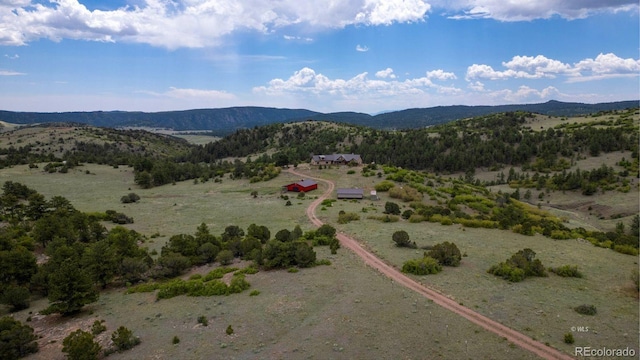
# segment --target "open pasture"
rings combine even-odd
[[[225,297],[196,298],[183,296],[159,301],[150,293],[124,295],[124,289],[113,289],[101,294],[100,300],[77,317],[64,319],[34,317],[31,325],[45,333],[43,350],[30,358],[36,359],[62,359],[60,351],[63,331],[91,324],[96,319],[105,319],[110,332],[120,325],[126,326],[142,339],[142,344],[125,353],[110,355],[115,359],[138,358],[302,359],[405,358],[458,358],[525,359],[533,356],[388,280],[365,266],[354,255],[343,249],[333,256],[324,248],[316,248],[319,259],[328,258],[333,264],[290,273],[285,271],[260,272],[246,278],[253,285],[249,291]],[[381,258],[399,268],[405,260],[422,256],[422,250],[396,248],[390,238],[394,231],[404,229],[420,247],[453,240],[465,255],[459,268],[445,268],[441,274],[417,278],[468,307],[536,339],[571,354],[574,346],[638,349],[638,298],[630,278],[632,269],[637,268],[637,258],[572,240],[555,241],[541,236],[525,236],[502,230],[472,229],[429,223],[385,223],[365,218],[371,214],[381,215],[386,201],[402,202],[379,192],[382,200],[338,201],[317,213],[323,220],[358,239]],[[144,190],[134,186],[132,168],[86,165],[62,174],[47,174],[38,169],[18,166],[0,171],[0,181],[19,181],[48,197],[59,195],[68,198],[77,209],[89,212],[113,209],[134,217],[135,223],[127,226],[149,237],[143,246],[158,250],[172,234],[193,233],[200,223],[205,222],[214,234],[220,234],[228,224],[245,228],[252,223],[268,226],[272,234],[283,228],[291,229],[298,224],[306,231],[311,226],[303,212],[315,194],[311,191],[305,199],[298,199],[295,193],[288,193],[292,206],[287,206],[281,197],[281,186],[299,179],[285,172],[271,181],[251,184],[247,181],[224,178],[222,182],[195,183],[190,181]],[[585,276],[581,279],[562,278],[552,274],[545,278],[531,278],[519,283],[510,283],[486,273],[487,269],[525,247],[532,248],[546,267],[576,264]],[[347,173],[349,167],[307,171],[309,175],[330,179],[339,187],[364,187],[366,194],[380,178]],[[336,223],[339,210],[359,213],[362,219],[342,226]],[[599,313],[594,316],[579,315],[572,308],[582,304],[595,304]],[[121,204],[120,197],[130,192],[136,192],[142,198],[138,204]],[[577,341],[573,346],[565,344],[562,337],[571,332]],[[38,300],[29,310],[35,312],[46,307],[46,301]],[[199,315],[210,319],[207,328],[197,323]],[[229,324],[234,328],[234,335],[224,333]],[[16,313],[17,318],[25,320],[29,313]],[[259,290],[259,296],[248,296],[251,290]],[[175,335],[180,339],[180,344],[171,344]],[[321,183],[318,194],[325,191]],[[589,329],[579,333],[575,328]]]
[[[225,297],[177,297],[156,302],[154,293],[124,294],[124,289],[111,289],[102,293],[98,302],[90,305],[79,315],[69,318],[36,315],[48,304],[44,299],[35,301],[29,309],[14,315],[23,322],[32,315],[31,324],[41,336],[41,350],[30,359],[62,359],[61,342],[65,335],[78,328],[87,330],[96,319],[104,319],[110,333],[121,325],[126,326],[143,340],[140,345],[124,353],[109,355],[114,359],[199,359],[206,358],[229,359],[279,359],[430,358],[457,359],[462,358],[521,359],[534,358],[531,354],[406,290],[368,268],[354,255],[343,249],[331,256],[327,248],[317,248],[318,258],[331,260],[332,265],[299,270],[296,274],[283,271],[260,272],[246,277],[252,285],[249,291]],[[87,165],[63,174],[48,174],[24,166],[1,170],[1,179],[22,182],[48,197],[56,195],[65,196],[81,211],[119,210],[133,216],[136,222],[127,226],[148,235],[158,232],[162,234],[144,244],[159,249],[169,235],[194,232],[198,224],[205,221],[215,235],[221,233],[226,225],[235,224],[244,228],[252,223],[267,225],[273,234],[280,228],[309,227],[304,211],[310,200],[298,200],[294,194],[288,194],[293,204],[287,207],[280,197],[280,185],[297,179],[286,173],[269,182],[252,184],[224,179],[222,183],[200,183],[186,182],[145,190],[134,187],[131,169]],[[135,192],[141,196],[140,204],[120,205],[119,198],[129,192]],[[206,316],[210,323],[206,327],[196,322],[199,316]],[[229,336],[224,331],[230,324],[235,332]],[[254,189],[260,194],[254,199],[250,194]],[[256,296],[248,295],[253,289],[261,292]],[[171,343],[174,336],[181,340],[178,344]]]
[[[454,242],[466,256],[458,268],[446,268],[437,275],[417,277],[421,282],[451,296],[464,305],[520,331],[542,342],[571,353],[573,346],[630,347],[638,349],[638,296],[631,279],[632,270],[638,268],[638,257],[616,253],[612,250],[595,247],[590,242],[575,240],[553,240],[540,235],[528,236],[517,234],[508,230],[464,228],[459,225],[444,226],[438,223],[410,223],[404,220],[388,223],[366,218],[371,215],[382,215],[386,200],[400,204],[402,212],[409,207],[400,200],[389,198],[387,193],[378,193],[380,200],[340,200],[318,212],[321,219],[339,230],[357,238],[369,249],[399,269],[406,260],[422,257],[424,250],[399,248],[391,241],[394,231],[406,230],[419,247],[433,245],[446,241]],[[531,248],[547,268],[576,264],[585,277],[581,278],[563,278],[551,273],[545,278],[529,278],[519,283],[510,283],[485,272],[493,265],[503,261],[522,248]],[[340,211],[358,213],[360,220],[341,225],[336,222]],[[598,315],[586,316],[576,313],[573,308],[582,304],[591,304],[597,307]],[[581,326],[590,328],[585,332],[573,332],[577,344],[569,346],[563,342],[563,335]],[[357,179],[341,170],[333,170],[336,179],[355,185]],[[372,178],[360,178],[362,187],[368,187]],[[631,194],[620,194],[628,204],[632,203]],[[583,225],[592,224],[587,217]],[[571,214],[571,210],[564,210],[565,215]]]

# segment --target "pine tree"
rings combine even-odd
[[[0,319],[0,334],[2,335],[0,338],[0,358],[8,360],[18,359],[26,356],[31,353],[38,352],[37,337],[34,333],[33,328],[18,321],[9,316],[5,316]]]
[[[74,360],[91,360],[98,359],[98,356],[101,350],[101,346],[94,340],[94,337],[91,333],[80,330],[76,330],[64,338],[62,352],[67,353],[67,359]]]
[[[81,268],[78,262],[71,258],[63,261],[59,267],[50,276],[48,298],[50,302],[50,306],[45,311],[45,313],[60,313],[64,315],[69,315],[80,311],[84,305],[97,301],[99,296],[98,290],[94,287],[93,282],[89,274],[85,270]]]

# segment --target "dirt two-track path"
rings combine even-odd
[[[341,246],[352,251],[364,260],[365,264],[375,269],[397,283],[404,286],[429,299],[440,306],[457,314],[491,332],[506,339],[514,344],[539,356],[546,359],[573,359],[572,357],[533,339],[523,334],[459,304],[455,301],[440,293],[423,285],[407,276],[397,269],[383,261],[368,251],[355,239],[343,233],[338,232],[336,236],[340,242]],[[315,212],[318,205],[332,194],[335,185],[332,181],[303,174],[291,169],[291,173],[302,178],[310,178],[326,184],[328,188],[320,197],[312,202],[305,212],[313,225],[320,226],[324,223],[316,216]]]

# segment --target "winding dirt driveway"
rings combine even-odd
[[[516,345],[546,359],[573,359],[573,358],[555,349],[538,342],[523,334],[459,304],[455,301],[438,292],[423,285],[405,275],[397,269],[386,263],[362,247],[358,241],[342,233],[337,233],[341,246],[349,249],[362,258],[365,263],[394,281],[433,301],[433,302],[498,335],[505,338]],[[311,222],[317,226],[323,225],[322,221],[316,216],[315,211],[318,205],[332,194],[335,184],[331,181],[311,176],[289,169],[291,173],[304,178],[310,178],[326,184],[329,188],[319,198],[313,201],[307,209],[306,213]]]

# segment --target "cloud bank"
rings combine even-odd
[[[492,66],[484,64],[474,64],[468,67],[465,78],[468,82],[481,79],[488,80],[502,80],[518,78],[529,79],[554,78],[559,75],[565,76],[568,82],[575,82],[595,80],[617,77],[624,77],[637,76],[640,72],[640,60],[630,58],[624,59],[612,53],[604,54],[600,53],[595,59],[587,58],[572,65],[540,55],[534,57],[526,56],[514,56],[510,61],[501,63],[506,70],[495,70]]]
[[[310,68],[306,67],[297,71],[287,79],[276,78],[272,80],[265,86],[260,86],[253,89],[254,93],[276,96],[293,93],[323,97],[330,97],[346,99],[375,99],[391,97],[402,95],[416,95],[431,92],[453,94],[462,91],[454,87],[441,85],[433,82],[428,74],[423,77],[399,80],[391,68],[378,71],[375,75],[376,79],[370,79],[367,72],[360,73],[349,79],[332,79]],[[450,74],[439,70],[435,70],[435,74]],[[445,75],[446,79],[451,75]]]
[[[562,93],[556,86],[542,85],[538,88],[534,87],[535,81],[560,77],[567,83],[602,80],[611,78],[640,76],[640,60],[621,58],[609,52],[571,64],[540,55],[534,56],[519,55],[501,63],[503,69],[496,70],[492,66],[484,64],[473,64],[468,67],[464,79],[468,83],[465,89],[456,85],[458,77],[455,73],[439,69],[426,71],[424,76],[402,79],[390,68],[379,70],[371,78],[368,72],[363,72],[348,79],[333,79],[307,66],[297,71],[287,78],[275,78],[263,86],[253,87],[253,93],[273,98],[292,97],[324,99],[324,101],[371,104],[384,99],[385,102],[406,100],[405,106],[420,100],[428,101],[437,98],[439,102],[457,103],[467,102],[470,97],[477,99],[481,103],[513,103],[554,99],[577,100],[570,95]],[[513,88],[502,85],[506,80],[514,80],[527,83],[517,84]]]
[[[57,41],[65,39],[110,42],[140,43],[171,49],[216,46],[224,42],[224,38],[237,32],[252,31],[269,34],[288,26],[302,26],[319,29],[342,28],[353,25],[377,26],[424,21],[428,13],[436,9],[452,19],[493,19],[501,21],[528,21],[536,19],[546,19],[556,16],[568,19],[579,19],[603,12],[638,11],[638,3],[634,0],[542,0],[538,1],[522,0],[434,0],[429,2],[422,0],[359,0],[338,2],[330,0],[305,1],[289,0],[272,1],[268,0],[225,1],[213,0],[144,0],[133,5],[111,10],[90,10],[78,0],[0,0],[0,45],[20,46],[42,38]],[[294,39],[296,35],[285,35]]]
[[[226,1],[208,0],[144,0],[143,5],[125,7],[113,10],[90,10],[77,0],[51,0],[47,3],[25,0],[0,0],[0,45],[23,45],[42,38],[58,41],[66,39],[111,42],[121,42],[142,43],[172,49],[184,47],[193,48],[219,45],[223,37],[235,32],[248,30],[264,33],[270,33],[287,26],[302,24],[310,27],[325,28],[341,28],[351,25],[369,25],[373,26],[422,21],[430,9],[430,5],[421,0],[362,0],[343,2],[324,0],[305,2],[293,0],[272,1],[268,0]]]

